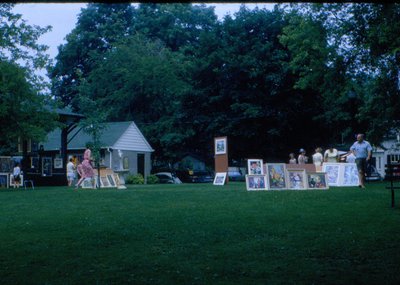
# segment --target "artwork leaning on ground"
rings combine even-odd
[[[322,171],[327,173],[327,180],[328,178],[327,184],[330,186],[355,186],[359,185],[359,180],[357,167],[355,163],[324,163],[322,167]]]
[[[267,183],[267,179],[265,175],[246,175],[246,187],[248,191],[259,190],[268,190]]]
[[[343,170],[342,169],[342,174],[340,177],[340,185],[343,186],[358,186],[359,184],[359,179],[357,167],[355,163],[346,163],[341,166]]]
[[[225,183],[227,173],[225,172],[217,172],[214,179],[213,184],[214,185],[224,185]]]
[[[303,190],[308,188],[308,186],[306,172],[304,169],[287,169],[287,172],[286,170],[287,175],[288,189],[299,190]]]
[[[339,186],[339,178],[341,163],[324,163],[322,167],[322,171],[327,173],[327,177],[328,181],[327,182],[329,186]]]
[[[266,164],[266,174],[268,182],[268,189],[273,190],[278,190],[287,189],[286,167],[284,163],[273,163],[269,164]]]
[[[327,174],[323,172],[308,172],[307,175],[308,188],[311,189],[328,189],[329,187],[329,185],[327,183]]]
[[[263,162],[263,160],[261,159],[249,159],[247,160],[248,164],[248,175],[264,175]]]

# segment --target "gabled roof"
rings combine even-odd
[[[107,147],[116,149],[149,152],[154,151],[139,129],[133,121],[126,122],[111,122],[102,124],[103,130],[100,138],[100,142],[103,148],[107,148]],[[92,141],[92,137],[79,127],[76,127],[68,136],[68,150],[81,150],[85,149],[87,143]],[[47,141],[42,143],[45,150],[59,150],[61,143],[61,129],[57,129],[47,135]]]

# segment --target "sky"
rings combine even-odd
[[[14,13],[22,14],[22,18],[30,25],[36,25],[43,27],[50,25],[53,27],[51,32],[42,35],[38,42],[49,46],[48,53],[53,60],[58,52],[58,46],[64,43],[66,35],[70,33],[75,26],[77,21],[77,17],[81,10],[81,9],[86,7],[87,3],[81,2],[83,3],[20,3],[16,4],[13,10]],[[215,6],[215,12],[219,19],[221,19],[228,14],[232,15],[239,10],[241,3],[206,3],[207,6]],[[261,9],[263,8],[272,9],[274,4],[272,3],[245,3],[246,7],[253,10],[256,6]]]

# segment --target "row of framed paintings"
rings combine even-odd
[[[253,190],[283,190],[287,189],[294,190],[321,189],[327,189],[330,187],[327,183],[327,177],[326,173],[320,172],[307,172],[303,169],[286,169],[285,164],[266,164],[267,171],[266,175],[246,175],[246,189],[250,191]]]
[[[0,188],[6,188],[13,187],[15,184],[14,177],[12,174],[6,173],[0,173]],[[21,184],[22,185],[24,181],[24,179],[23,175],[20,175],[21,181],[20,185]]]

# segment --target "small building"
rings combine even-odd
[[[101,145],[100,156],[100,162],[102,167],[110,168],[124,178],[129,174],[142,174],[145,178],[151,173],[151,153],[154,151],[139,129],[133,121],[126,122],[112,122],[102,124],[102,132],[99,140]],[[36,175],[30,178],[35,180],[35,184],[42,185],[66,185],[65,168],[61,154],[61,130],[57,129],[48,134],[46,141],[40,143],[39,157],[31,159],[31,169],[28,170],[32,174],[36,168]],[[92,137],[81,128],[77,127],[68,134],[66,154],[68,158],[76,156],[79,162],[83,160],[83,154],[88,143],[92,142]]]
[[[400,142],[399,138],[395,139],[388,139],[383,141],[379,147],[373,147],[373,151],[372,155],[377,171],[381,174],[382,178],[386,176],[386,166],[389,162],[392,163],[396,163],[400,162]]]

